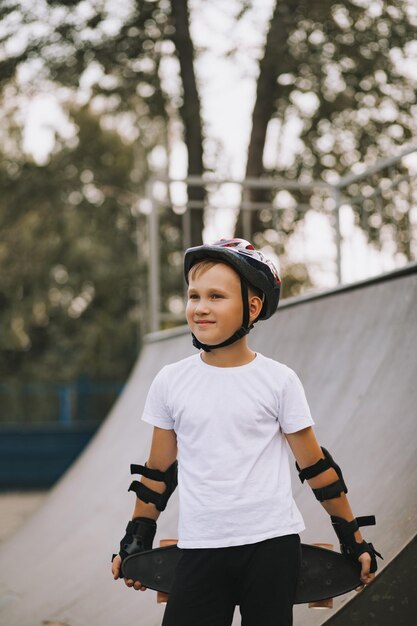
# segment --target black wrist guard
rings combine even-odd
[[[371,516],[359,517],[349,522],[339,517],[331,516],[332,525],[339,540],[342,554],[357,564],[359,556],[365,552],[369,553],[371,560],[371,565],[370,572],[373,573],[377,571],[377,564],[376,557],[383,558],[375,549],[372,544],[365,541],[361,543],[357,543],[354,534],[361,526],[366,526],[375,525],[375,517]]]
[[[142,517],[138,517],[129,522],[126,528],[126,533],[120,543],[120,549],[119,554],[123,561],[126,557],[143,551],[152,549],[153,540],[156,532],[157,525],[155,521],[151,519]],[[117,555],[113,555],[112,559]]]

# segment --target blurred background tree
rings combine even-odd
[[[333,183],[349,172],[357,172],[380,159],[398,154],[402,146],[417,137],[416,97],[417,79],[417,17],[414,3],[407,0],[355,0],[339,3],[328,0],[301,2],[294,0],[278,0],[275,4],[259,66],[259,71],[246,170],[246,177],[269,175],[306,183],[316,180]],[[397,192],[398,205],[391,193],[381,194],[381,202],[377,204],[367,200],[369,188],[362,201],[354,206],[355,222],[373,244],[381,246],[383,238],[382,224],[392,224],[393,242],[397,250],[411,260],[409,243],[413,236],[408,214],[402,208],[401,192]],[[323,208],[323,198],[311,199],[309,194],[297,191],[282,195],[275,204],[283,210],[279,213],[270,211],[253,212],[251,229],[259,243],[265,240],[265,231],[271,235],[279,255],[285,255],[287,241],[304,216],[306,203],[316,210]],[[266,165],[264,157],[268,133],[275,138],[275,162]],[[262,191],[252,191],[249,199],[274,203],[274,194]],[[370,182],[365,180],[362,185],[354,184],[345,194],[357,197]],[[288,146],[289,128],[298,126],[296,146]],[[239,216],[238,229],[242,229],[242,215]],[[283,235],[277,243],[276,232]]]
[[[9,378],[66,379],[85,373],[96,378],[124,378],[135,360],[144,328],[148,328],[146,278],[149,254],[146,232],[146,183],[152,175],[168,175],[174,146],[184,144],[187,174],[200,175],[209,170],[220,176],[226,174],[221,149],[205,123],[199,64],[208,52],[192,38],[194,24],[208,4],[183,0],[134,0],[127,2],[80,0],[9,0],[0,4],[0,34],[4,51],[0,61],[2,116],[2,147],[0,217],[2,231],[0,292],[2,333],[1,372]],[[416,74],[408,69],[416,54],[416,14],[409,0],[353,0],[340,4],[326,1],[271,0],[264,45],[248,52],[235,35],[235,29],[256,12],[257,2],[212,0],[210,11],[231,21],[229,49],[222,51],[225,63],[249,56],[256,90],[246,165],[246,177],[278,176],[293,181],[334,181],[337,177],[396,152],[401,145],[416,136]],[[279,210],[252,211],[250,228],[258,245],[268,244],[281,258],[286,269],[285,295],[294,295],[313,281],[306,266],[292,261],[289,243],[310,209],[323,210],[325,198],[299,192],[252,192],[249,199],[274,204]],[[181,253],[183,238],[181,216],[170,210],[160,208],[162,312],[180,311],[182,294]],[[28,102],[54,96],[65,122],[50,121],[50,144],[34,156],[26,147]],[[394,237],[397,248],[407,255],[406,242],[410,227],[406,212],[398,212],[391,197],[382,203],[383,219],[395,223]],[[191,211],[191,244],[202,242],[204,190],[189,186],[188,198],[199,206]],[[355,207],[355,220],[371,242],[380,243],[381,231],[374,219],[375,205]],[[266,158],[266,144],[273,145],[274,159]],[[236,236],[242,236],[241,216],[237,217]],[[358,196],[361,185],[348,191]],[[203,23],[208,31],[219,26]]]
[[[1,251],[2,340],[0,370],[6,378],[47,380],[52,379],[70,380],[81,373],[100,379],[124,380],[137,356],[143,334],[149,327],[147,293],[148,249],[145,214],[141,204],[150,170],[166,171],[171,139],[169,125],[182,119],[189,152],[189,174],[202,174],[203,138],[197,87],[194,74],[187,2],[177,2],[172,15],[169,1],[127,3],[48,0],[36,3],[6,2],[0,8],[0,16],[5,53],[0,64],[3,129],[2,197],[0,201],[0,218],[4,235]],[[52,148],[36,159],[25,148],[26,121],[24,115],[32,99],[53,93],[67,117],[64,125],[71,127],[65,138],[51,118]],[[160,219],[162,282],[161,302],[166,311],[182,294],[181,250],[181,216],[167,211]],[[161,83],[160,66],[162,56],[177,57],[187,89],[185,94],[169,99]],[[203,209],[193,211],[192,235],[194,244],[202,241]],[[195,199],[201,199],[201,190],[193,190]]]
[[[128,189],[130,184],[129,176],[134,169],[134,149],[123,142],[116,132],[101,129],[100,119],[84,107],[69,111],[69,119],[77,131],[71,146],[67,143],[57,146],[45,165],[40,166],[17,152],[21,142],[16,142],[16,153],[2,154],[1,171],[0,221],[2,230],[0,289],[1,351],[0,370],[3,377],[17,377],[21,380],[71,380],[81,372],[88,372],[92,378],[124,380],[137,353],[140,343],[140,296],[144,291],[146,278],[144,266],[138,268],[135,237],[136,219],[122,195],[106,195],[107,188]]]

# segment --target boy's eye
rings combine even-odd
[[[198,294],[192,293],[188,295],[188,299],[191,300],[197,300],[201,297]],[[222,294],[214,293],[209,296],[212,299],[221,299],[225,297]]]

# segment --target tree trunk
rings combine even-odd
[[[180,66],[180,72],[183,89],[183,102],[180,111],[184,127],[185,141],[188,153],[188,175],[202,176],[204,170],[203,161],[203,137],[200,99],[194,69],[194,49],[189,27],[189,12],[187,0],[171,0],[171,9],[175,32],[172,36]],[[202,233],[204,225],[204,211],[202,207],[190,209],[191,225],[190,242],[193,246],[202,244]],[[188,187],[188,201],[204,203],[205,191],[200,187]]]
[[[260,70],[257,85],[256,99],[252,115],[252,128],[248,152],[246,171],[246,177],[259,177],[264,173],[263,156],[266,140],[267,128],[275,109],[275,103],[279,93],[280,85],[276,82],[279,74],[292,71],[291,58],[287,51],[287,40],[294,21],[294,14],[299,3],[295,0],[277,0],[270,22],[263,56],[259,65]],[[266,201],[269,196],[264,190],[249,190],[245,200],[256,202]],[[259,230],[258,212],[252,211],[250,222],[250,230],[252,234]],[[243,233],[243,221],[241,212],[238,219],[236,229],[238,236]]]

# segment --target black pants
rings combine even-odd
[[[239,605],[243,626],[289,626],[293,624],[292,611],[300,563],[300,540],[298,535],[288,535],[249,545],[225,548],[184,550],[177,568],[174,584],[170,594],[163,621],[161,626],[231,626],[235,607]]]

